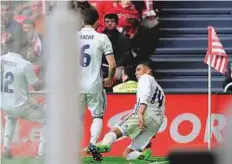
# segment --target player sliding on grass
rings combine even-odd
[[[99,152],[107,152],[111,150],[111,145],[118,139],[123,136],[127,136],[131,138],[132,142],[126,149],[123,154],[124,158],[128,160],[143,159],[148,159],[152,154],[150,149],[146,149],[146,147],[149,143],[152,138],[158,131],[163,121],[165,109],[165,96],[163,91],[152,75],[152,70],[151,66],[149,62],[144,61],[139,64],[136,69],[136,76],[138,80],[137,98],[137,102],[135,107],[132,113],[125,117],[115,125],[115,126],[110,132],[105,135],[103,139],[102,144],[97,146]]]

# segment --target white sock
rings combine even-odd
[[[90,132],[91,132],[91,136],[90,143],[94,144],[95,145],[100,136],[102,130],[103,124],[103,119],[99,118],[95,118],[94,120],[93,118],[93,121],[91,125]]]
[[[134,160],[138,159],[138,157],[143,153],[136,151],[134,151],[130,153],[127,155],[127,160]]]
[[[104,136],[102,144],[105,145],[110,145],[116,141],[117,137],[117,136],[114,132],[110,132],[108,133]]]
[[[11,140],[14,133],[16,127],[17,119],[10,118],[6,118],[6,120],[4,132],[4,142],[3,147],[6,149],[10,149]]]
[[[38,150],[37,155],[40,156],[45,156],[45,143],[44,130],[45,132],[44,126],[41,130],[40,135],[40,141]]]

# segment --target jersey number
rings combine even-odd
[[[159,87],[157,87],[153,96],[150,102],[152,104],[154,104],[157,99],[158,101],[159,107],[158,105],[159,109],[163,104],[163,101],[164,97],[161,92],[158,88]]]
[[[91,61],[91,57],[88,53],[84,52],[91,47],[90,46],[88,43],[87,45],[85,45],[81,47],[80,60],[80,64],[82,67],[86,67],[89,66],[89,65]]]
[[[14,80],[14,74],[13,76],[12,72],[7,72],[5,75],[5,77],[3,73],[1,73],[1,92],[9,93],[13,93],[13,89],[10,89],[9,86]]]

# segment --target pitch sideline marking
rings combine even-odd
[[[168,161],[162,161],[160,162],[154,162],[150,164],[165,164],[170,162]]]

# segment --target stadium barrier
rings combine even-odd
[[[207,122],[207,94],[166,94],[166,116],[157,136],[153,140],[152,148],[154,156],[165,156],[171,150],[176,149],[180,149],[188,147],[193,148],[207,148],[207,138],[208,132],[206,124]],[[14,156],[32,156],[36,154],[39,140],[39,132],[41,127],[40,124],[28,122],[24,120],[19,120],[17,126],[13,139],[12,148]],[[226,111],[230,108],[231,109],[230,103],[232,102],[232,94],[212,94],[212,113],[211,117],[212,121],[212,147],[223,141],[224,131],[226,125],[227,117]],[[108,94],[108,104],[104,119],[104,126],[101,138],[102,140],[103,135],[124,115],[132,110],[135,103],[135,95],[131,94]],[[118,141],[112,146],[112,150],[110,153],[106,153],[107,156],[121,156],[123,151],[130,142],[130,139],[125,138]],[[82,144],[83,148],[87,147],[90,135],[89,130],[91,122],[91,117],[89,112],[86,112],[84,119],[85,126],[84,127],[84,134]],[[36,99],[43,103],[44,101],[43,93],[34,93]],[[3,130],[5,122],[3,113],[1,113],[2,120],[1,125],[1,137],[3,140]],[[77,124],[71,128],[79,128]]]

